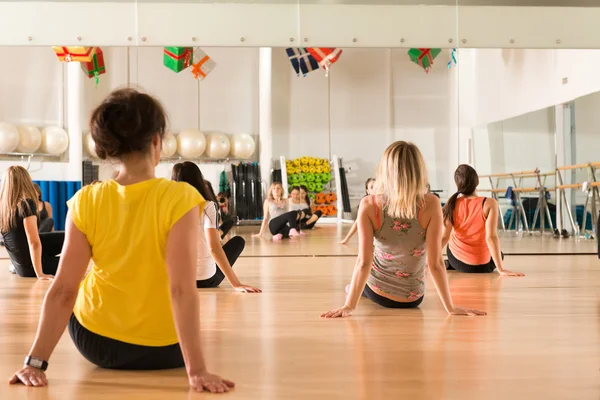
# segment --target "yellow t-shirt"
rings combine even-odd
[[[203,210],[205,201],[196,189],[186,183],[170,181],[162,178],[156,178],[123,187],[113,180],[84,187],[67,203],[74,223],[81,232],[85,234],[92,250],[92,268],[81,284],[74,310],[75,317],[86,329],[99,335],[132,344],[148,346],[167,346],[178,342],[172,312],[169,281],[166,266],[166,239],[171,228],[180,218],[197,205]]]

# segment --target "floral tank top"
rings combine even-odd
[[[398,219],[390,217],[386,212],[386,205],[384,200],[383,213],[383,220],[378,230],[374,232],[374,254],[373,263],[368,282],[370,287],[395,297],[405,298],[410,301],[416,300],[423,296],[425,291],[426,255],[426,230],[420,226],[418,218],[412,219]],[[380,220],[379,210],[377,211],[377,224]],[[375,203],[375,196],[371,196]]]

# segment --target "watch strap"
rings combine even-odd
[[[24,363],[25,365],[42,370],[42,371],[46,371],[48,367],[48,362],[35,357],[29,356],[27,356]]]

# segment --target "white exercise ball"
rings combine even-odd
[[[233,157],[239,159],[245,159],[249,158],[254,154],[256,146],[253,138],[248,134],[237,134],[232,136],[231,143],[231,152]]]
[[[178,142],[174,135],[170,133],[166,133],[163,138],[162,143],[161,157],[171,157],[175,154],[177,150]]]
[[[202,156],[205,150],[206,146],[206,139],[203,133],[196,129],[187,129],[180,132],[177,136],[177,151],[182,157],[187,158],[196,158]]]
[[[231,145],[228,136],[220,132],[213,132],[207,135],[206,153],[209,157],[214,158],[223,158],[227,157],[230,151]]]
[[[96,152],[96,147],[91,133],[87,133],[85,137],[85,146],[87,153],[91,156],[95,158],[99,158]]]
[[[40,130],[37,127],[29,125],[23,125],[18,127],[19,137],[19,143],[16,149],[17,152],[24,153],[31,153],[36,152],[39,148],[41,144],[42,138]]]
[[[0,153],[7,153],[14,152],[19,144],[19,132],[16,127],[8,123],[0,122]]]
[[[55,126],[45,128],[42,132],[42,140],[40,148],[41,152],[52,155],[60,155],[66,151],[69,145],[69,138],[67,132],[63,129],[59,127]]]

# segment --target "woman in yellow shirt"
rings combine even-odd
[[[87,360],[103,368],[122,369],[161,369],[186,367],[190,386],[199,391],[224,392],[235,384],[208,372],[201,349],[198,296],[195,285],[198,221],[206,200],[190,185],[155,177],[154,170],[159,160],[166,119],[162,106],[150,96],[131,89],[114,91],[94,112],[91,119],[91,132],[99,158],[120,161],[119,172],[115,179],[84,187],[68,202],[69,210],[66,223],[66,236],[56,277],[44,300],[36,338],[22,368],[11,378],[10,383],[23,383],[29,386],[46,386],[45,372],[51,354],[67,325],[75,346]],[[90,259],[92,263],[90,271],[84,278]]]

